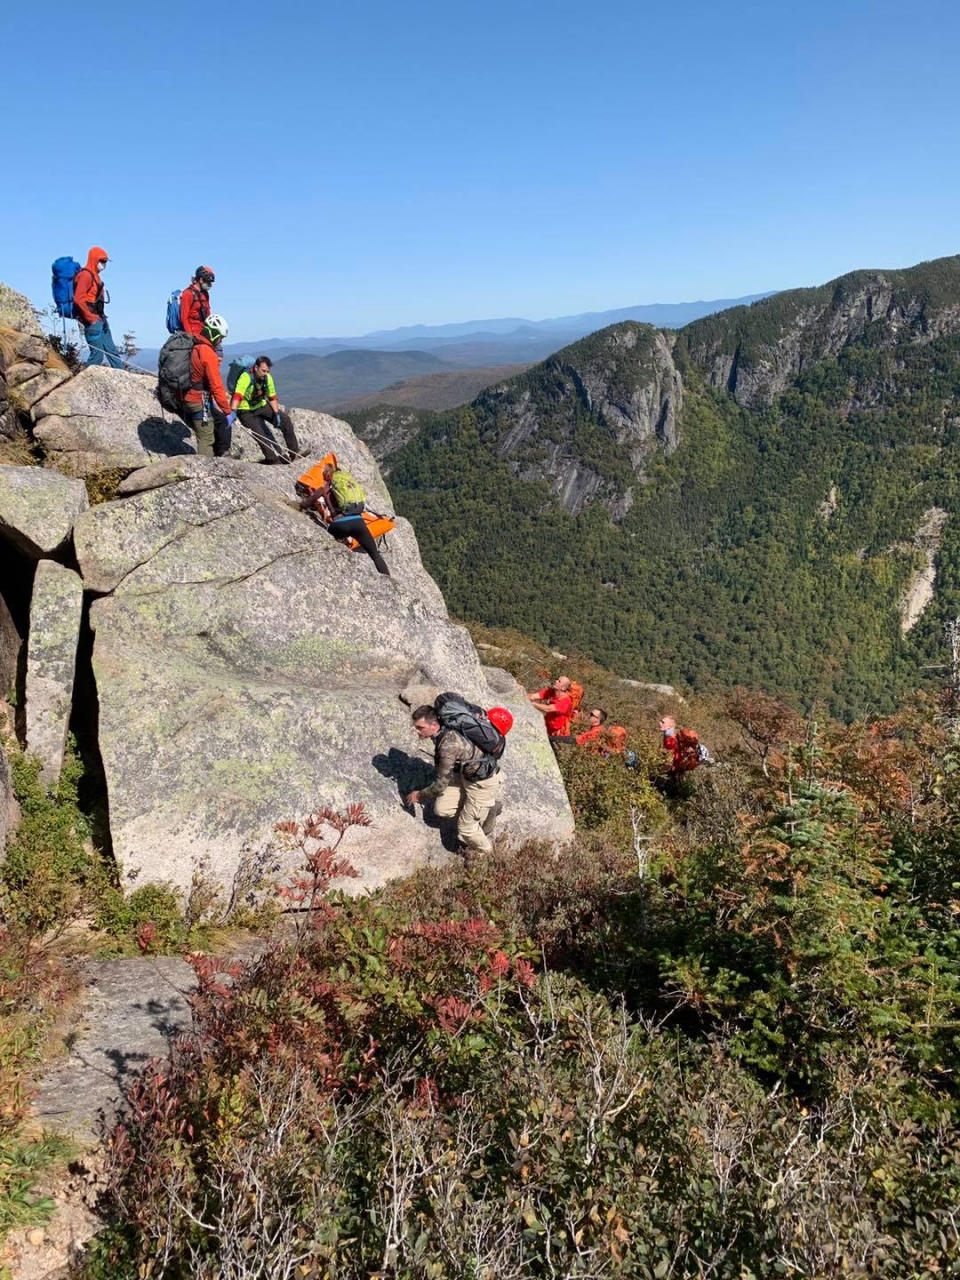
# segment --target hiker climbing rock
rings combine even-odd
[[[379,550],[364,514],[365,506],[365,491],[347,470],[340,467],[334,454],[329,454],[323,461],[321,469],[322,484],[309,490],[301,497],[302,508],[316,511],[326,524],[331,534],[339,541],[355,541],[370,557],[381,575],[390,576],[390,571]]]
[[[255,438],[267,463],[288,463],[295,458],[306,456],[308,451],[300,449],[290,415],[280,409],[275,384],[271,373],[272,361],[267,355],[260,355],[248,370],[237,361],[228,372],[227,387],[232,392],[231,409],[236,412],[240,422]],[[271,425],[282,434],[286,448],[281,448],[270,429]]]
[[[225,443],[229,448],[229,431],[235,418],[220,373],[219,345],[229,332],[227,322],[219,315],[211,315],[205,320],[200,337],[180,331],[169,338],[160,352],[158,367],[158,397],[163,407],[179,415],[195,435],[197,453],[202,456],[221,456],[226,450],[216,436],[214,408],[221,413],[227,434]]]
[[[74,317],[83,325],[84,337],[89,349],[88,366],[99,365],[106,360],[111,368],[122,368],[123,361],[115,346],[105,312],[105,305],[110,301],[100,276],[109,261],[106,251],[99,247],[91,247],[88,254],[86,265],[77,271],[74,281],[73,306]]]
[[[513,721],[505,708],[492,708],[490,715],[455,693],[440,694],[434,705],[421,705],[412,712],[413,727],[420,739],[434,741],[435,779],[426,787],[409,793],[405,798],[408,805],[432,803],[434,814],[441,819],[456,819],[457,838],[465,851],[491,852],[495,820],[498,813],[501,782],[498,762],[505,748],[505,733]],[[505,728],[502,732],[493,721],[493,716]]]
[[[552,743],[571,744],[574,740],[571,733],[571,719],[575,710],[574,701],[571,690],[572,683],[568,676],[559,676],[552,684],[527,695],[531,704],[543,713],[548,736]]]

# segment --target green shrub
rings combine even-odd
[[[114,500],[117,496],[119,484],[131,473],[129,467],[101,469],[86,476],[85,481],[89,504],[93,506]]]
[[[109,885],[100,894],[95,911],[96,926],[118,941],[130,944],[135,943],[143,952],[165,952],[176,951],[187,945],[192,931],[185,917],[183,898],[179,890],[169,883],[147,883],[125,895],[121,888]]]
[[[558,762],[578,828],[604,832],[612,839],[627,843],[632,837],[631,811],[637,817],[644,830],[653,830],[662,826],[667,816],[663,803],[652,787],[646,769],[650,763],[646,757],[638,761],[636,767],[628,768],[620,755],[613,755],[607,758],[578,747],[558,751]]]
[[[693,798],[667,816],[645,783],[586,755],[567,762],[574,790],[595,807],[597,830],[561,851],[536,845],[424,871],[369,898],[324,898],[332,877],[345,871],[336,847],[353,817],[325,813],[286,828],[306,861],[288,893],[302,926],[248,967],[196,957],[195,1035],[131,1089],[129,1118],[111,1140],[111,1187],[117,1222],[87,1275],[257,1276],[293,1273],[344,1278],[683,1276],[744,1280],[781,1276],[902,1280],[956,1271],[960,1190],[957,885],[960,881],[960,780],[952,731],[927,706],[877,725],[802,731],[803,752],[767,752],[751,772],[738,765],[703,773]],[[616,797],[649,825],[628,839]]]
[[[81,913],[87,901],[104,883],[105,873],[101,862],[92,849],[90,823],[78,806],[77,789],[83,768],[71,744],[65,756],[59,784],[49,792],[40,781],[40,761],[15,751],[9,753],[14,792],[21,809],[21,822],[10,841],[0,875],[3,888],[3,914],[7,920],[35,935],[57,927],[62,928]]]
[[[855,1078],[839,1078],[835,1096],[808,1108],[762,1085],[717,1044],[696,1043],[629,1016],[620,1004],[561,974],[536,977],[527,960],[494,927],[476,919],[426,925],[404,915],[387,900],[338,901],[298,947],[276,949],[225,985],[221,966],[200,965],[199,1038],[133,1088],[130,1119],[113,1138],[113,1188],[128,1233],[105,1244],[132,1274],[253,1277],[288,1273],[360,1277],[710,1275],[733,1280],[777,1274],[898,1277],[920,1273],[942,1233],[948,1240],[959,1180],[957,1131],[943,1122],[921,1130],[899,1113],[896,1057],[874,1045]]]

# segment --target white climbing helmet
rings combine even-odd
[[[226,320],[218,314],[210,314],[204,322],[204,329],[211,340],[215,342],[220,341],[226,338],[228,334],[228,324]]]

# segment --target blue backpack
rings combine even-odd
[[[70,256],[57,258],[52,265],[52,290],[54,306],[57,314],[65,319],[74,319],[74,296],[75,278],[82,266]]]
[[[181,289],[176,289],[171,294],[168,300],[166,312],[166,325],[168,332],[173,333],[182,331],[180,309]]]

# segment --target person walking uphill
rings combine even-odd
[[[658,725],[661,732],[663,749],[673,757],[665,777],[655,777],[651,780],[656,788],[672,798],[684,798],[692,794],[691,773],[702,764],[711,764],[715,763],[708,750],[700,741],[696,731],[688,728],[679,727],[672,716],[663,716]]]
[[[335,455],[330,454],[325,462],[322,473],[323,485],[310,491],[302,500],[303,509],[313,508],[320,514],[332,535],[339,541],[354,539],[372,560],[381,575],[390,576],[390,572],[364,519],[365,493],[349,472],[338,466]]]
[[[501,781],[499,767],[490,755],[453,728],[442,726],[435,706],[423,705],[412,711],[413,727],[421,740],[433,740],[435,757],[435,779],[426,787],[409,793],[405,798],[408,805],[432,803],[436,818],[457,820],[457,835],[463,850],[490,853],[493,848],[491,837],[498,808]]]
[[[237,379],[231,401],[231,407],[237,414],[242,425],[252,433],[268,463],[286,463],[297,457],[305,457],[308,451],[300,449],[290,415],[280,409],[274,380],[270,371],[273,363],[268,356],[260,355],[249,370],[244,370]],[[281,451],[269,427],[274,427],[282,433],[286,448],[286,457]]]
[[[103,364],[105,358],[111,368],[122,368],[122,359],[115,346],[105,312],[105,306],[109,299],[101,278],[101,273],[110,259],[103,248],[94,246],[89,250],[86,265],[77,272],[74,285],[74,314],[83,326],[85,340],[89,349],[88,366]]]

